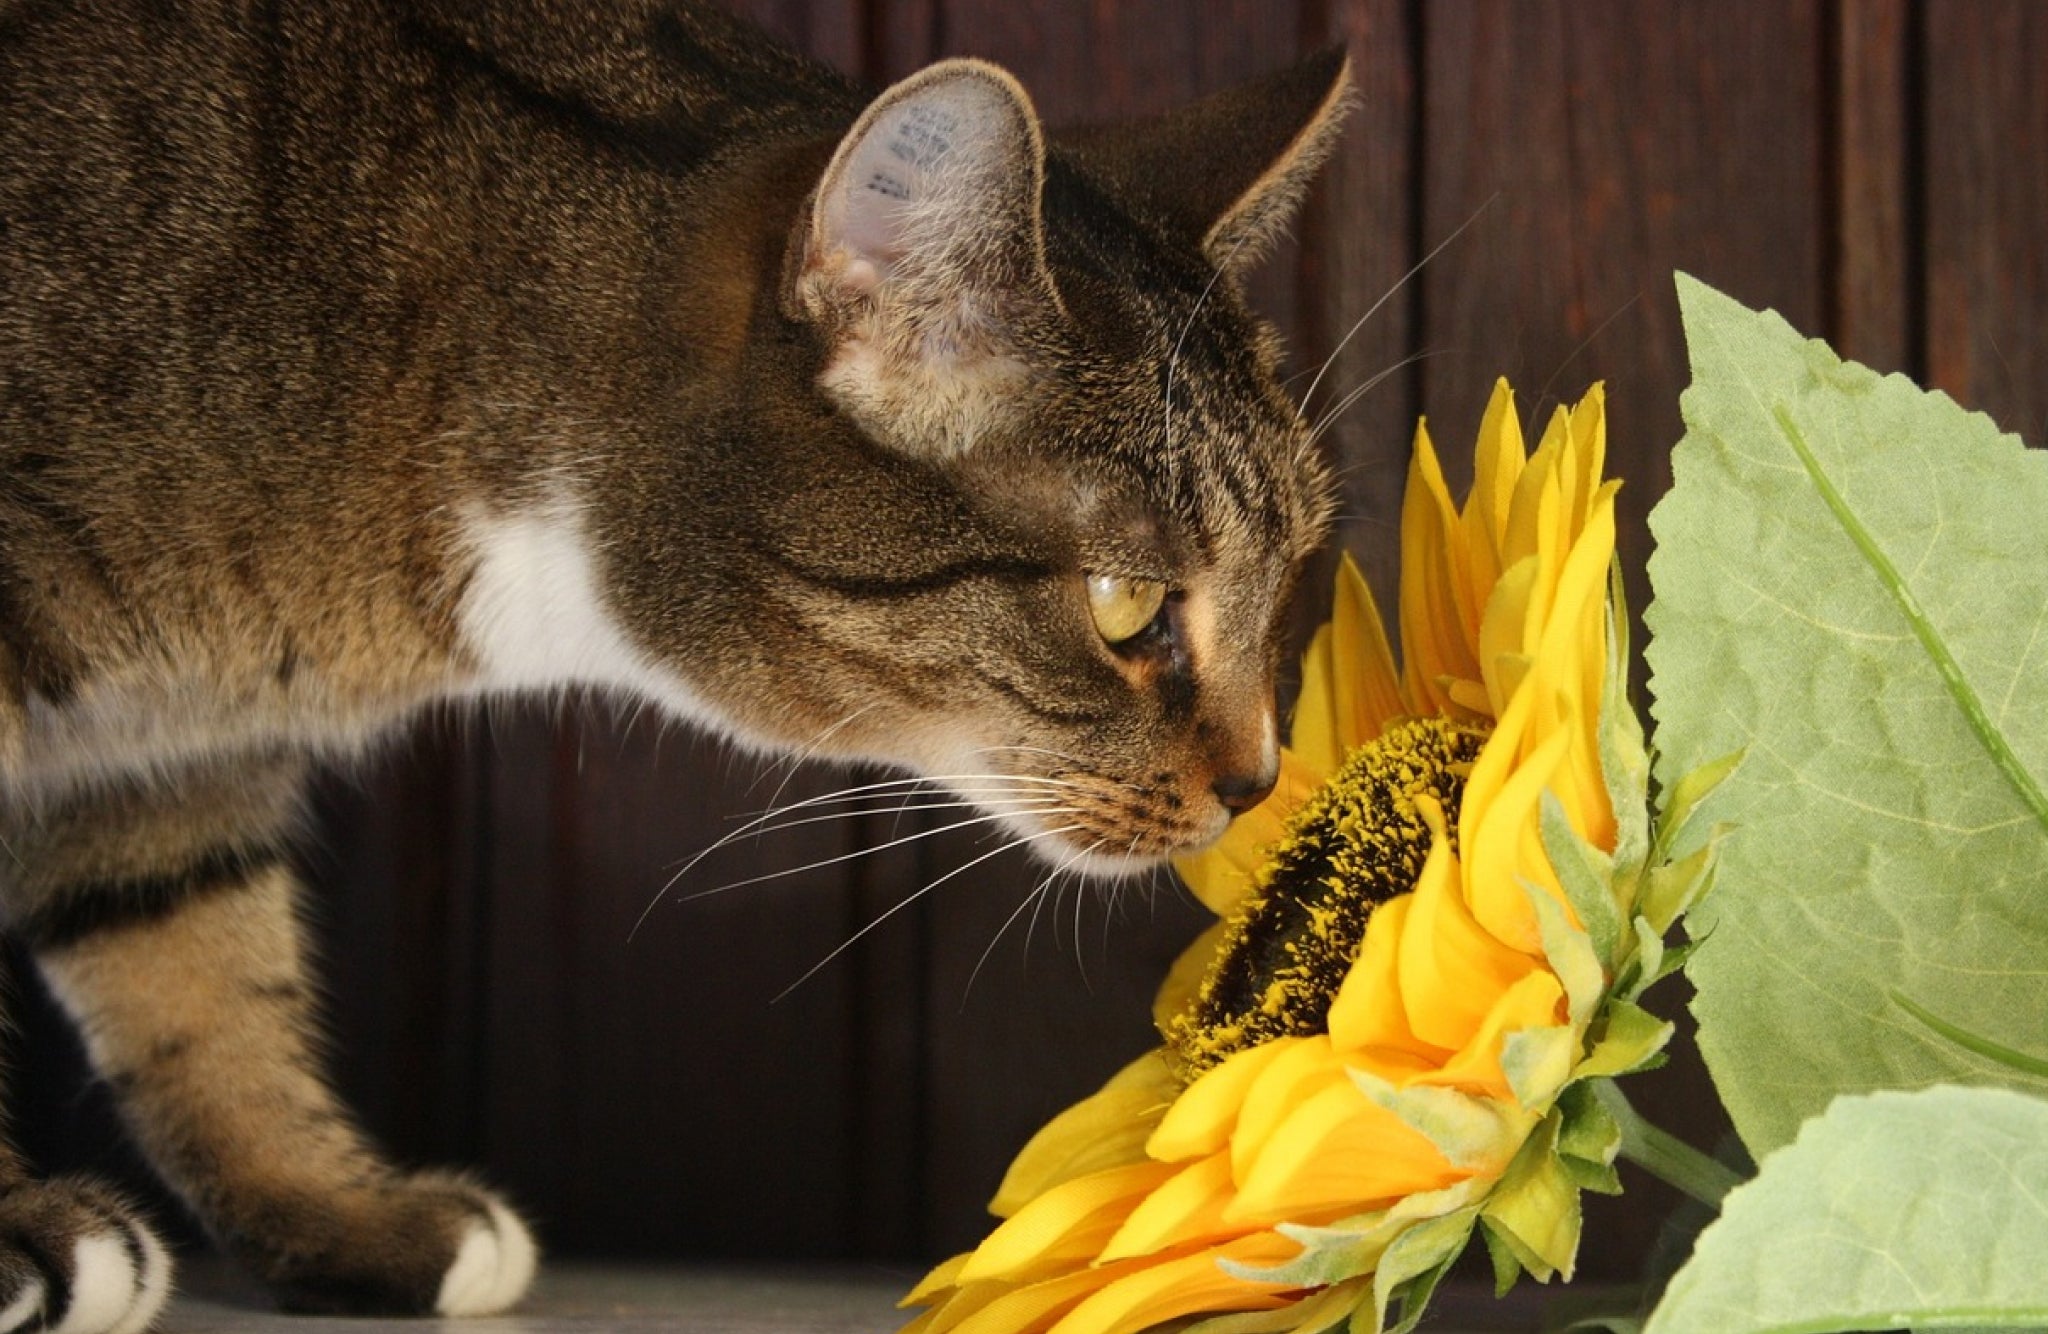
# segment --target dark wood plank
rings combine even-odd
[[[855,77],[871,77],[866,68],[869,0],[720,0],[729,8],[757,24],[784,42]]]
[[[1351,60],[1356,100],[1340,144],[1305,206],[1296,271],[1295,390],[1309,419],[1323,432],[1322,447],[1341,484],[1337,542],[1356,556],[1384,606],[1391,608],[1397,583],[1398,517],[1411,436],[1419,409],[1420,366],[1412,358],[1422,282],[1409,274],[1418,261],[1418,172],[1414,154],[1419,79],[1412,7],[1398,0],[1338,0],[1304,35],[1307,48],[1342,42]],[[1328,615],[1325,598],[1334,555],[1313,571],[1299,614],[1305,631]]]
[[[2043,219],[2048,217],[2048,90],[2040,75],[2048,65],[2048,10],[2027,0],[1936,1],[1926,8],[1926,203],[1928,372],[1932,382],[2037,446],[2048,441],[2048,245],[2043,244]]]
[[[1831,94],[1836,110],[1829,160],[1833,167],[1832,285],[1834,290],[1829,335],[1841,353],[1881,369],[1921,373],[1915,349],[1920,340],[1912,326],[1918,310],[1915,286],[1919,238],[1911,233],[1918,220],[1908,176],[1915,164],[1912,140],[1915,48],[1907,0],[1860,0],[1835,7],[1830,16]]]
[[[492,985],[485,1007],[486,1161],[561,1239],[560,1248],[617,1255],[829,1256],[841,1253],[848,1205],[850,1028],[852,970],[831,966],[779,997],[849,935],[849,902],[838,866],[799,870],[850,850],[843,826],[821,822],[743,842],[705,860],[669,891],[662,890],[679,864],[735,828],[734,813],[807,798],[837,785],[828,773],[766,773],[706,739],[598,713],[554,721],[530,716],[499,727],[490,835],[489,967]],[[729,883],[787,870],[796,873],[723,891]]]

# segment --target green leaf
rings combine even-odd
[[[1691,1259],[1675,1277],[1647,1326],[1646,1334],[1815,1334],[1823,1331],[2016,1325],[2039,1328],[2048,1315],[2048,1101],[1999,1089],[1939,1086],[1913,1093],[1889,1092],[1843,1098],[1801,1129],[1794,1143],[1766,1158],[1756,1179],[1728,1194],[1720,1218],[1701,1235]]]
[[[1732,828],[1719,845],[1715,890],[1690,917],[1701,1048],[1739,1132],[1757,1154],[1784,1143],[1839,1093],[1958,1080],[2048,1091],[2048,1082],[1952,1044],[1890,1003],[1895,988],[1972,1032],[2001,1032],[2048,987],[2048,837],[2036,775],[2048,772],[2048,561],[2038,528],[2048,509],[2048,460],[1943,397],[1841,360],[1785,325],[1681,277],[1680,294],[1695,378],[1682,403],[1688,433],[1673,454],[1675,486],[1653,515],[1651,646],[1658,777],[1668,793],[1683,773],[1740,750],[1744,761],[1715,791],[1713,818]]]

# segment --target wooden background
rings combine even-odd
[[[1318,399],[1386,374],[1329,435],[1347,486],[1342,540],[1388,588],[1400,481],[1416,413],[1458,454],[1495,375],[1509,374],[1531,414],[1606,380],[1633,601],[1643,603],[1644,514],[1666,486],[1685,368],[1669,274],[1680,267],[1874,364],[1922,377],[2038,444],[2048,426],[2048,6],[2033,0],[1806,0],[1802,3],[1446,0],[734,0],[738,7],[808,51],[879,84],[946,54],[990,56],[1017,71],[1054,124],[1159,111],[1337,41],[1354,52],[1360,107],[1292,245],[1260,276],[1255,295],[1311,371],[1376,302]],[[950,834],[687,902],[682,895],[880,845],[899,830],[887,819],[815,824],[705,861],[631,933],[678,863],[769,801],[813,795],[862,776],[770,773],[703,740],[587,710],[525,709],[432,724],[323,796],[324,836],[309,861],[336,1000],[340,1074],[379,1135],[409,1160],[476,1163],[530,1209],[557,1253],[922,1261],[973,1242],[1003,1164],[1033,1128],[1149,1043],[1148,997],[1164,966],[1203,918],[1171,887],[1065,894],[1029,922],[1011,920],[1039,872],[1005,856],[902,902],[984,847]],[[98,1097],[46,1063],[28,1076],[31,1141],[59,1164],[104,1154],[116,1137]],[[1582,1272],[1620,1278],[1637,1268],[1670,1197],[1637,1177],[1590,1221]],[[1709,1145],[1722,1129],[1688,1051],[1639,1094],[1651,1116]],[[65,1054],[45,1015],[28,1023],[31,1055]],[[884,913],[892,916],[794,989],[811,968]]]

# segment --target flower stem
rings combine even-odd
[[[1690,1197],[1717,1210],[1724,1195],[1744,1180],[1738,1173],[1642,1118],[1612,1080],[1600,1080],[1595,1083],[1596,1095],[1621,1129],[1620,1155]]]

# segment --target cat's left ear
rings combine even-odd
[[[1226,274],[1239,275],[1259,261],[1289,226],[1313,176],[1332,151],[1351,98],[1349,59],[1343,47],[1333,47],[1288,68],[1214,95],[1166,115],[1124,125],[1074,131],[1061,139],[1085,164],[1115,184],[1121,196],[1175,233],[1198,241],[1206,258]]]
[[[845,135],[821,178],[795,242],[791,314],[820,328],[829,346],[822,387],[879,438],[908,452],[941,457],[964,451],[1026,373],[1022,349],[1062,307],[1045,259],[1041,209],[1045,146],[1029,96],[1010,74],[981,60],[956,59],[937,63],[884,91]]]

